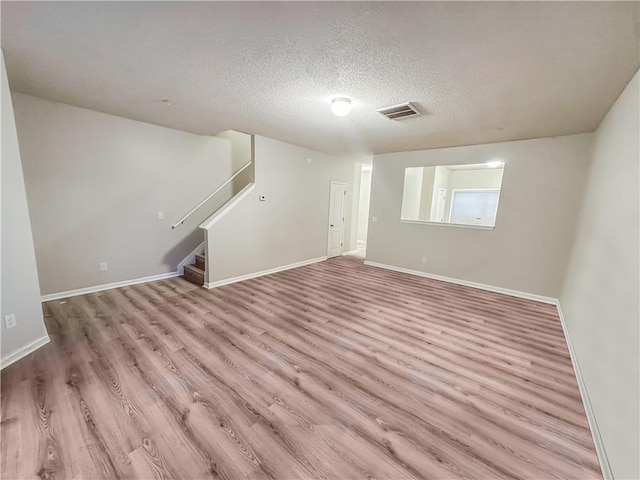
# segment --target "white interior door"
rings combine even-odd
[[[345,219],[345,215],[346,183],[331,181],[329,221],[328,246],[328,251],[327,255],[329,258],[342,255],[343,251],[343,246]]]

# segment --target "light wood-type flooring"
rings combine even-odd
[[[357,258],[343,257],[207,291],[177,278],[49,302],[43,305],[51,343],[2,371],[1,416],[1,478],[52,478],[325,479],[602,478],[557,312],[553,306],[366,266]]]

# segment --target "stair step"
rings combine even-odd
[[[203,270],[205,270],[205,256],[204,254],[200,255],[198,253],[195,257],[195,265],[199,268]]]
[[[201,286],[204,284],[205,274],[204,269],[200,268],[195,265],[188,265],[184,267],[184,278],[188,281],[197,285]]]

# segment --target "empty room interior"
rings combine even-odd
[[[0,476],[4,479],[564,479],[640,479],[640,2],[35,2],[1,1],[1,293]]]

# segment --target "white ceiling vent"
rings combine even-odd
[[[382,108],[375,111],[392,120],[397,120],[410,117],[417,116],[421,114],[415,105],[410,102],[405,103]]]

